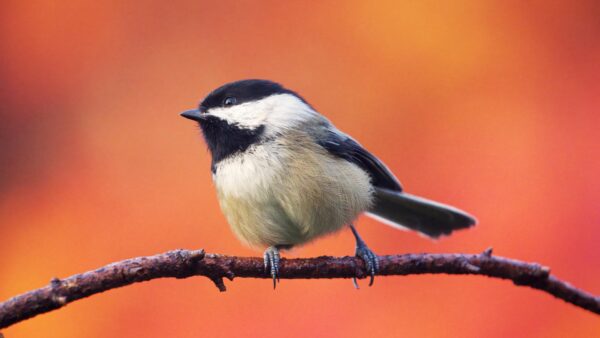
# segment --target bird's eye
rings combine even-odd
[[[234,105],[237,101],[235,97],[228,97],[224,99],[223,104],[225,106],[230,106]]]

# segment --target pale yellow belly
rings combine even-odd
[[[254,247],[263,247],[277,245],[300,245],[323,235],[333,232],[350,223],[362,212],[369,208],[372,200],[372,190],[368,175],[357,166],[344,160],[333,157],[319,149],[295,149],[291,152],[294,156],[281,155],[278,149],[264,147],[254,149],[251,156],[241,155],[223,161],[217,165],[217,172],[214,178],[220,205],[234,233],[245,243]],[[280,156],[273,156],[274,152]]]

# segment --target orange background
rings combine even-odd
[[[550,265],[556,275],[600,295],[600,20],[598,1],[480,2],[364,2],[250,1],[214,2],[28,1],[4,0],[0,12],[0,239],[0,300],[46,284],[53,276],[64,277],[118,260],[183,247],[237,255],[260,255],[237,242],[219,210],[209,172],[210,157],[196,127],[177,113],[194,106],[210,90],[227,81],[253,77],[273,79],[301,93],[316,108],[386,162],[410,192],[456,205],[479,217],[479,227],[436,242],[362,218],[357,223],[366,242],[379,254],[414,252],[479,252],[492,245],[496,254]],[[195,337],[200,336],[327,337],[331,336],[474,337],[589,337],[600,334],[599,317],[537,291],[486,278],[439,275],[377,278],[374,287],[355,291],[350,280],[283,280],[275,293],[267,280],[239,279],[228,283],[228,292],[221,294],[207,278],[155,280],[94,296],[4,330],[5,337]],[[295,250],[288,256],[347,255],[354,251],[352,235],[346,231]]]

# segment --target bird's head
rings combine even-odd
[[[239,151],[243,151],[252,145],[263,140],[283,133],[287,130],[298,126],[318,114],[299,95],[277,83],[266,80],[251,79],[228,83],[214,90],[202,101],[197,109],[186,111],[180,114],[184,117],[198,122],[202,130],[205,139],[212,154],[214,163]]]

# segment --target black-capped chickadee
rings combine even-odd
[[[362,212],[393,227],[414,230],[433,238],[450,234],[453,230],[467,228],[475,224],[476,220],[467,213],[452,207],[405,193],[397,179],[383,163],[348,135],[340,131],[296,93],[272,81],[251,79],[228,83],[212,91],[196,109],[183,112],[182,116],[198,122],[212,156],[211,170],[221,208],[237,237],[249,246],[267,248],[264,254],[265,269],[271,273],[275,287],[279,268],[279,249],[289,249],[348,226],[356,239],[356,256],[363,259],[371,276],[370,286],[378,269],[377,256],[370,250],[354,228],[353,222]]]

